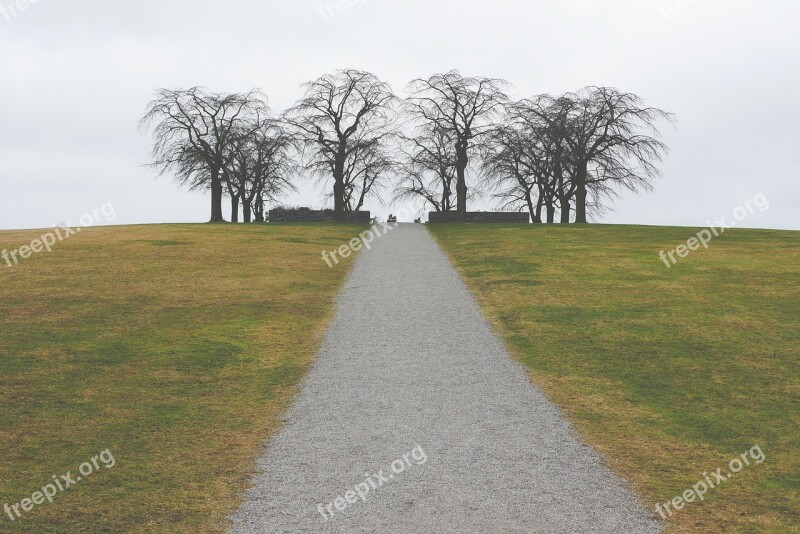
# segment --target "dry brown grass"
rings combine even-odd
[[[331,271],[321,259],[322,249],[333,250],[362,230],[351,226],[166,225],[88,229],[12,268],[0,267],[0,387],[2,460],[0,464],[0,502],[14,504],[49,482],[53,474],[64,474],[107,447],[113,452],[118,465],[96,474],[12,523],[3,513],[0,530],[14,532],[222,532],[252,474],[254,461],[310,366],[348,268],[347,263]],[[0,232],[0,251],[30,243],[41,231]]]

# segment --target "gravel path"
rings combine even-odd
[[[338,313],[327,334],[321,353],[284,425],[259,463],[260,472],[234,519],[233,533],[294,532],[416,532],[420,533],[471,532],[660,532],[660,524],[652,519],[628,489],[604,467],[597,453],[580,442],[557,410],[529,380],[522,366],[511,359],[480,313],[474,300],[423,225],[402,225],[376,241],[371,251],[362,252],[339,300]]]

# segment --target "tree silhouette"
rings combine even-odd
[[[222,222],[223,174],[230,157],[229,145],[248,118],[266,114],[266,107],[258,90],[243,94],[220,94],[208,92],[201,88],[195,87],[187,90],[174,90],[162,89],[157,92],[156,98],[149,103],[140,124],[142,130],[152,129],[154,138],[151,165],[162,175],[172,171],[177,181],[191,189],[211,189],[211,222]]]
[[[413,80],[409,86],[410,96],[406,103],[406,109],[418,126],[417,134],[424,136],[436,132],[440,132],[448,137],[454,145],[456,184],[456,201],[459,220],[466,223],[467,201],[469,196],[466,175],[471,158],[479,153],[479,145],[485,133],[492,128],[494,119],[500,115],[503,105],[509,100],[503,90],[507,83],[503,80],[479,77],[464,77],[458,71],[454,70],[444,74],[436,74],[427,79]]]
[[[305,168],[323,179],[333,179],[334,217],[336,221],[344,221],[348,205],[348,173],[370,149],[375,154],[381,153],[377,150],[393,133],[396,97],[389,86],[370,73],[347,68],[305,84],[305,97],[287,111],[284,118],[301,150],[301,154],[306,163]]]

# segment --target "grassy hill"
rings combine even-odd
[[[14,521],[0,509],[0,532],[220,532],[228,515],[234,510],[267,436],[277,428],[279,417],[315,355],[337,293],[349,270],[346,263],[329,270],[320,252],[337,248],[359,233],[360,227],[188,225],[122,227],[86,229],[14,266],[0,265],[0,505],[17,503],[69,471],[75,480],[80,466],[107,448],[115,461],[113,469],[101,464],[93,473]],[[0,232],[0,249],[15,250],[42,235],[41,231]]]
[[[800,526],[800,232],[730,230],[668,268],[659,255],[694,237],[698,229],[600,226],[500,226],[468,225],[430,227],[459,269],[513,354],[530,370],[531,376],[570,418],[584,439],[603,452],[612,467],[635,483],[649,509],[670,501],[709,476],[717,487],[665,514],[672,532],[798,532]],[[763,463],[752,462],[721,483],[711,473],[730,473],[731,462],[757,445],[763,453]]]
[[[91,475],[13,521],[0,509],[0,532],[220,532],[249,480],[254,461],[311,364],[349,265],[329,269],[320,252],[334,250],[362,231],[358,226],[167,225],[87,229],[10,268],[0,263],[0,504],[15,505],[66,472],[78,477],[79,466],[107,449],[115,457],[113,469],[100,465]],[[758,445],[766,460],[750,465],[668,518],[672,531],[793,532],[800,518],[800,233],[730,230],[668,269],[658,254],[690,239],[698,230],[679,228],[613,227],[465,226],[431,226],[513,353],[573,422],[584,439],[603,452],[614,469],[634,482],[650,510],[682,494],[719,467],[728,473],[731,460]],[[0,232],[0,249],[15,250],[37,238],[42,231]]]

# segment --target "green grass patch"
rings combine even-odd
[[[109,448],[117,461],[113,469],[104,468],[14,522],[0,509],[0,531],[35,533],[74,532],[223,532],[253,472],[254,461],[311,364],[348,268],[346,263],[330,270],[321,258],[321,250],[334,250],[364,229],[358,226],[310,225],[167,225],[87,229],[12,268],[0,265],[0,439],[0,504],[14,504],[68,471],[75,475],[81,463]],[[0,232],[0,249],[14,250],[38,237],[43,231]]]
[[[514,355],[530,370],[532,379],[565,411],[585,440],[601,451],[615,471],[633,481],[651,510],[690,488],[706,472],[713,472],[757,444],[767,456],[764,464],[752,465],[708,493],[705,501],[688,504],[667,522],[674,532],[798,532],[800,520],[800,233],[735,229],[713,240],[708,250],[699,250],[669,269],[659,258],[659,252],[687,242],[699,229],[620,226],[528,226],[442,225],[429,227],[450,256]]]

